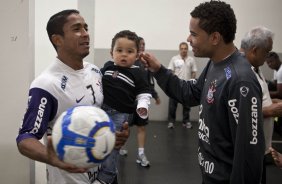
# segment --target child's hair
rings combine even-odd
[[[134,32],[132,32],[128,30],[124,30],[119,32],[114,36],[113,40],[112,38],[111,51],[113,51],[114,46],[117,39],[122,38],[126,38],[135,42],[137,50],[138,53],[139,51],[139,39],[138,35]]]

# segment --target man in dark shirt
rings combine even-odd
[[[204,184],[259,184],[261,180],[264,151],[265,146],[262,125],[262,93],[261,88],[251,68],[251,66],[236,48],[233,42],[236,31],[236,19],[233,10],[230,5],[220,1],[212,1],[202,3],[191,12],[191,18],[189,27],[190,33],[187,40],[190,44],[195,57],[208,57],[210,60],[196,82],[190,81],[180,80],[168,70],[151,54],[143,52],[142,57],[145,65],[151,71],[155,72],[154,75],[159,85],[165,92],[169,96],[183,104],[187,104],[191,106],[199,105],[199,124],[198,135],[199,139],[198,158]]]

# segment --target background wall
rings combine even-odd
[[[94,44],[95,48],[108,48],[115,33],[123,29],[129,29],[136,32],[144,37],[147,43],[147,49],[160,50],[177,50],[179,42],[186,40],[189,32],[189,26],[190,12],[200,3],[205,1],[203,0],[177,0],[173,1],[169,0],[144,0],[140,1],[124,0],[109,0],[105,1],[96,1],[95,8],[95,31]],[[282,51],[282,42],[277,40],[282,40],[282,34],[280,34],[282,23],[280,19],[282,14],[281,9],[282,4],[281,0],[224,0],[229,3],[230,3],[237,17],[237,31],[235,43],[239,46],[240,41],[244,34],[246,32],[251,28],[258,25],[263,25],[271,29],[276,33],[274,45],[273,49],[280,52]]]
[[[1,42],[0,49],[0,61],[1,65],[0,70],[0,81],[1,91],[0,100],[1,104],[0,111],[0,169],[0,183],[7,184],[17,184],[21,183],[25,184],[30,182],[30,176],[33,171],[29,169],[32,162],[19,154],[16,144],[16,138],[27,103],[27,92],[34,73],[34,7],[32,1],[14,0],[2,0],[0,8],[1,31],[0,38]]]
[[[0,19],[2,23],[0,38],[1,42],[0,49],[0,78],[1,92],[0,99],[1,103],[0,118],[0,147],[0,173],[1,183],[10,184],[45,183],[45,166],[34,169],[34,162],[20,155],[15,144],[15,139],[27,104],[28,90],[31,81],[51,63],[56,55],[54,49],[50,43],[45,29],[47,21],[51,15],[63,9],[74,8],[79,9],[89,25],[91,39],[92,53],[85,59],[100,66],[109,58],[109,48],[113,35],[123,29],[131,29],[146,39],[147,51],[152,52],[167,66],[171,57],[178,53],[178,44],[186,39],[189,32],[188,28],[191,10],[203,0],[196,0],[191,1],[183,0],[145,0],[141,1],[123,0],[109,0],[105,1],[83,0],[2,0],[0,8]],[[282,16],[281,6],[282,2],[278,0],[227,0],[232,6],[237,16],[238,26],[235,43],[239,46],[240,41],[245,32],[254,26],[263,25],[271,29],[276,33],[273,50],[282,53],[282,33],[282,22],[279,20]],[[163,103],[158,107],[152,104],[150,119],[155,120],[166,120],[167,98],[157,86]],[[207,60],[196,58],[198,64],[199,74],[203,68]],[[264,66],[265,75],[268,79],[272,77],[272,72]],[[197,109],[193,109],[192,117],[197,120]],[[40,175],[35,178],[35,173]]]

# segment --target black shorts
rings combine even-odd
[[[139,116],[136,111],[134,113],[129,115],[129,119],[128,120],[129,126],[135,126],[133,125],[140,126],[144,126],[148,124],[148,118],[144,119]]]

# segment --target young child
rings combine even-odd
[[[129,125],[132,126],[136,126],[137,128],[137,141],[138,145],[136,163],[139,164],[144,167],[148,167],[150,166],[150,162],[147,158],[146,154],[145,153],[146,131],[146,127],[149,122],[149,118],[144,119],[140,118],[140,116],[135,112],[134,112],[131,119],[130,118],[131,122],[129,120]],[[149,84],[150,89],[152,96],[155,100],[155,104],[158,105],[161,103],[159,96],[156,90],[155,89],[155,85],[153,76],[152,72],[151,72],[145,68],[140,59],[139,59],[135,61],[135,65],[139,66],[144,72],[145,70],[145,77],[147,80]],[[144,52],[145,50],[145,39],[139,36],[139,47],[140,53]],[[128,152],[125,145],[124,147],[123,147],[119,150],[120,155],[122,155],[126,156]]]
[[[111,51],[110,51],[113,61],[108,61],[101,70],[103,75],[102,80],[103,87],[104,101],[102,108],[106,111],[113,121],[117,130],[121,129],[123,123],[128,119],[129,115],[136,111],[139,116],[144,119],[148,117],[148,107],[150,103],[151,95],[150,89],[148,81],[145,77],[144,71],[139,66],[133,65],[138,58],[139,54],[139,38],[135,33],[128,30],[124,30],[116,34],[112,40]],[[113,183],[117,173],[117,161],[119,153],[119,150],[114,150],[104,163],[102,164],[101,171],[98,176],[98,180],[108,183]]]

